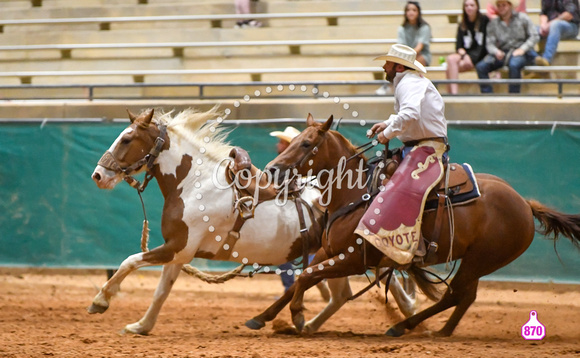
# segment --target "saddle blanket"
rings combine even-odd
[[[471,166],[467,163],[459,164],[454,163],[449,165],[450,175],[451,179],[449,183],[448,195],[452,205],[460,205],[469,203],[475,200],[481,196],[478,184],[475,178],[475,175]],[[425,205],[425,211],[429,211],[437,209],[438,203],[438,199],[433,195],[430,194]],[[442,184],[436,188],[438,192],[444,193],[444,179]],[[453,174],[457,172],[457,176]]]

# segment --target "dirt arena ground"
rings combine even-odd
[[[271,357],[499,357],[580,357],[580,285],[482,282],[478,297],[450,338],[431,338],[427,331],[441,328],[450,313],[446,312],[428,320],[414,331],[400,338],[384,337],[384,331],[402,317],[391,301],[384,305],[384,292],[374,289],[347,305],[325,324],[319,333],[309,337],[275,333],[270,323],[260,331],[250,331],[243,323],[266,308],[282,290],[279,278],[271,275],[250,278],[238,278],[221,285],[209,285],[182,274],[165,304],[154,330],[147,336],[123,335],[119,333],[124,325],[139,320],[149,305],[159,274],[155,271],[140,271],[128,277],[109,310],[104,315],[88,315],[85,310],[106,278],[104,271],[0,270],[0,357],[222,357],[264,358]],[[520,335],[520,327],[527,322],[530,310],[536,310],[540,321],[546,328],[547,335],[542,341],[526,341]],[[309,291],[305,301],[307,319],[324,307],[324,303],[316,291]],[[365,278],[356,278],[351,283],[355,290],[366,286]],[[290,323],[289,310],[285,309],[278,318]]]

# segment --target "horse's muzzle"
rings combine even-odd
[[[108,170],[100,166],[97,166],[94,171],[91,177],[96,184],[100,189],[111,189],[115,187],[119,180],[115,175],[111,176],[106,174]]]
[[[288,175],[288,170],[285,169],[276,164],[272,165],[268,165],[265,169],[266,172],[268,172],[273,183],[279,185],[283,184],[283,183],[286,179],[287,173]]]

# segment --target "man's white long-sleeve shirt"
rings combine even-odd
[[[385,122],[387,126],[383,133],[385,137],[389,140],[396,137],[403,142],[411,141],[435,137],[447,137],[447,123],[444,115],[445,105],[441,96],[430,80],[417,71],[412,70],[408,70],[403,72],[397,73],[393,82],[395,91],[394,95],[395,101],[394,109],[397,114],[392,114]]]

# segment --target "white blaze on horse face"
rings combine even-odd
[[[128,127],[122,131],[118,137],[114,141],[109,149],[110,152],[113,153],[116,147],[121,140],[122,137],[126,134],[132,133],[134,130],[133,128],[129,127]]]
[[[121,180],[120,174],[113,171],[105,168],[100,165],[97,165],[92,175],[92,177],[95,182],[100,189],[113,189]],[[111,153],[113,153],[116,147],[124,135],[133,132],[135,129],[128,127],[120,133],[120,134],[115,140],[110,147],[108,151]]]

